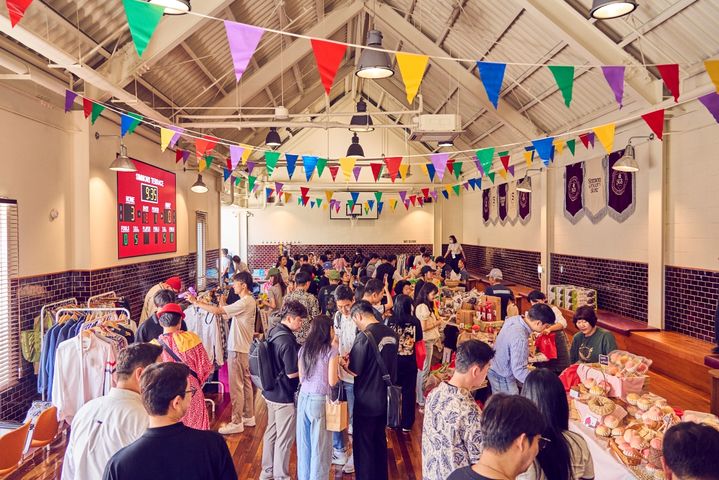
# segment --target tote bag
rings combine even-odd
[[[327,397],[326,404],[326,427],[328,431],[337,432],[341,432],[348,428],[349,423],[348,406],[347,401],[341,400],[342,396],[342,384],[340,383],[337,400],[332,400],[331,395]]]

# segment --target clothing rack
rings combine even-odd
[[[70,306],[73,305],[77,306],[79,301],[74,297],[70,297],[43,305],[41,308],[40,317],[40,350],[42,351],[44,341],[45,331],[45,314],[46,310],[52,307]],[[43,394],[43,400],[45,400],[44,396]]]
[[[105,302],[113,301],[119,298],[115,291],[110,291],[102,293],[92,296],[90,296],[87,301],[87,308],[94,308],[93,302],[100,300],[101,301],[107,301]]]
[[[61,315],[67,313],[86,313],[91,314],[95,312],[115,312],[126,313],[128,323],[130,319],[130,312],[126,308],[122,307],[111,308],[111,307],[90,308],[88,307],[80,307],[78,308],[62,308],[58,309],[55,313],[55,320],[54,324],[57,324]]]

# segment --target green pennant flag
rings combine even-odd
[[[105,106],[99,103],[93,102],[92,106],[91,117],[91,124],[92,122],[93,126],[97,119],[105,108]]]
[[[494,155],[495,148],[493,147],[483,149],[476,151],[476,156],[480,162],[482,168],[487,175],[490,171],[492,166],[492,159]]]
[[[253,176],[248,176],[248,191],[251,192],[254,190],[255,182],[257,179],[257,177]]]
[[[266,151],[265,154],[266,165],[268,176],[271,176],[276,166],[281,153],[277,151]]]
[[[354,201],[352,200],[348,200],[348,204],[351,211],[354,207]]]
[[[459,196],[460,194],[461,185],[453,185],[452,188],[456,196]]]
[[[317,175],[321,176],[327,164],[328,160],[325,158],[319,158],[317,161],[316,167]]]
[[[208,156],[210,155],[206,156],[205,157],[204,161],[205,159],[206,169],[207,169],[211,168],[214,158],[213,156]]]
[[[489,172],[487,175],[488,177],[494,185],[495,177],[495,173],[493,172]]]
[[[322,203],[322,199],[321,198],[317,198],[316,201],[316,206],[319,208],[320,207]]]
[[[143,1],[133,0],[123,0],[124,9],[126,14],[131,35],[136,49],[139,56],[142,56],[164,13],[164,7]]]
[[[570,151],[573,157],[574,155],[575,157],[576,139],[572,139],[567,141],[566,140],[566,145]]]
[[[456,178],[459,179],[459,178],[461,174],[462,164],[464,162],[456,162],[452,164],[453,170],[453,171]]]
[[[239,187],[241,185],[241,181],[242,181],[244,177],[239,176],[235,178],[235,186]]]
[[[381,200],[383,193],[381,192],[375,192],[374,195],[378,204],[382,201]]]
[[[569,107],[572,100],[572,95],[574,79],[574,66],[567,66],[551,65],[548,66],[554,77],[558,87],[562,93],[566,106]]]
[[[129,112],[125,115],[132,118],[132,120],[127,130],[127,133],[130,134],[134,133],[134,132],[144,118],[142,115],[137,114],[133,112]]]

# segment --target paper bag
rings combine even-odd
[[[337,432],[341,432],[348,428],[349,419],[348,414],[348,406],[346,401],[334,401],[328,398],[326,401],[326,427],[328,431]]]

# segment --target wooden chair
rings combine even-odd
[[[57,408],[53,406],[43,411],[39,416],[35,425],[32,436],[31,447],[44,447],[50,444],[55,438],[59,429],[59,423],[57,419]]]
[[[29,420],[28,422],[14,430],[0,436],[0,475],[4,475],[11,472],[17,468],[22,459],[31,423]]]

